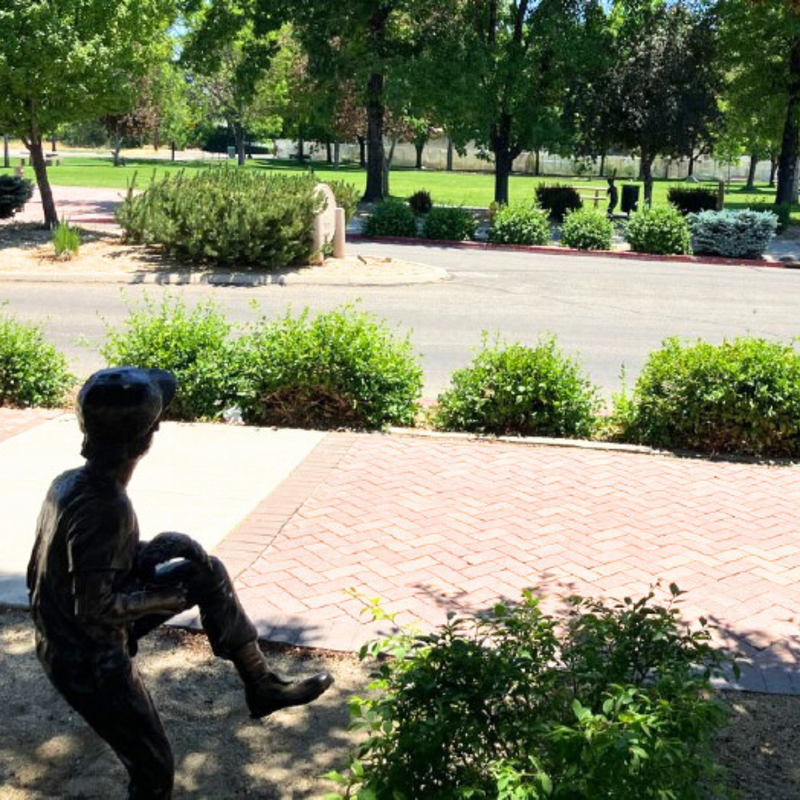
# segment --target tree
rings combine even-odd
[[[173,0],[2,0],[0,14],[0,128],[20,137],[29,150],[42,200],[45,223],[52,228],[59,221],[48,179],[43,147],[46,136],[61,124],[94,119],[111,113],[125,113],[133,104],[136,80],[146,73],[158,55],[173,12]]]
[[[780,132],[776,204],[798,202],[798,158],[800,154],[800,4],[787,0],[721,0],[718,9],[721,21],[724,49],[729,70],[729,87],[733,96],[731,102],[739,112],[749,111],[771,138],[775,113],[779,118]]]
[[[612,57],[607,60],[605,69],[584,93],[585,110],[582,119],[584,125],[595,125],[602,132],[603,140],[639,152],[645,204],[651,204],[653,183],[652,166],[656,156],[691,156],[701,142],[709,141],[718,112],[719,77],[715,65],[716,40],[713,16],[681,4],[670,5],[661,0],[616,0],[609,19],[611,37],[607,46]]]
[[[200,0],[188,16],[181,63],[191,71],[194,91],[199,100],[205,104],[208,115],[224,120],[235,140],[238,164],[243,166],[246,161],[246,141],[248,133],[261,122],[266,114],[262,86],[280,46],[280,33],[276,28],[262,29],[256,27],[254,2],[250,0]]]
[[[456,145],[462,149],[471,139],[495,163],[495,202],[506,203],[509,197],[509,178],[514,160],[526,149],[533,150],[555,145],[562,132],[557,123],[568,77],[572,68],[576,40],[580,37],[588,9],[597,5],[591,0],[456,0],[440,7],[439,12],[429,20],[426,55],[420,62],[417,83],[424,86],[424,94]]]

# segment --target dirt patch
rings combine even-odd
[[[213,656],[203,636],[164,628],[143,641],[137,662],[155,701],[172,742],[177,768],[175,797],[233,798],[238,797],[279,798],[283,799],[320,798],[336,787],[319,776],[343,763],[356,736],[347,730],[347,700],[368,684],[368,673],[355,657],[281,649],[267,653],[273,667],[293,677],[327,669],[335,675],[336,684],[313,705],[279,712],[261,722],[249,719],[239,681],[231,665]],[[0,610],[0,707],[5,712],[0,731],[0,796],[5,800],[56,798],[125,798],[126,774],[110,750],[62,700],[45,678],[33,652],[33,633],[28,614],[18,610]]]
[[[280,712],[262,722],[248,718],[240,685],[232,666],[214,657],[202,635],[162,628],[143,642],[137,660],[172,741],[177,768],[175,799],[190,797],[225,798],[251,797],[286,800],[322,797],[335,788],[320,775],[344,764],[357,735],[347,730],[347,700],[364,691],[369,679],[368,670],[353,656],[283,648],[268,648],[268,656],[275,668],[295,677],[328,668],[336,677],[336,685],[317,702],[307,707]],[[0,608],[0,707],[5,711],[0,733],[0,796],[5,800],[42,800],[46,798],[101,798],[108,800],[125,797],[126,774],[106,745],[74,714],[46,680],[33,653],[33,631],[27,612]],[[730,770],[732,784],[745,800],[786,800],[800,796],[800,697],[731,692],[721,695],[731,709],[731,725],[721,734],[716,748],[719,760]]]

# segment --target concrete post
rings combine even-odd
[[[340,207],[336,207],[335,212],[335,226],[333,246],[333,257],[339,259],[345,258],[346,248],[345,249],[346,233],[346,222],[344,209]]]

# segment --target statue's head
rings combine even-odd
[[[76,407],[78,422],[84,434],[83,455],[87,458],[117,463],[139,457],[145,453],[164,413],[175,395],[178,382],[172,373],[163,370],[120,367],[98,371],[89,378],[79,392]]]

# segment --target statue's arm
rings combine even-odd
[[[91,571],[73,572],[73,590],[75,614],[82,621],[88,623],[124,624],[148,615],[166,615],[179,613],[187,608],[186,591],[182,588],[149,589],[127,593],[113,590],[117,573],[113,571]]]

